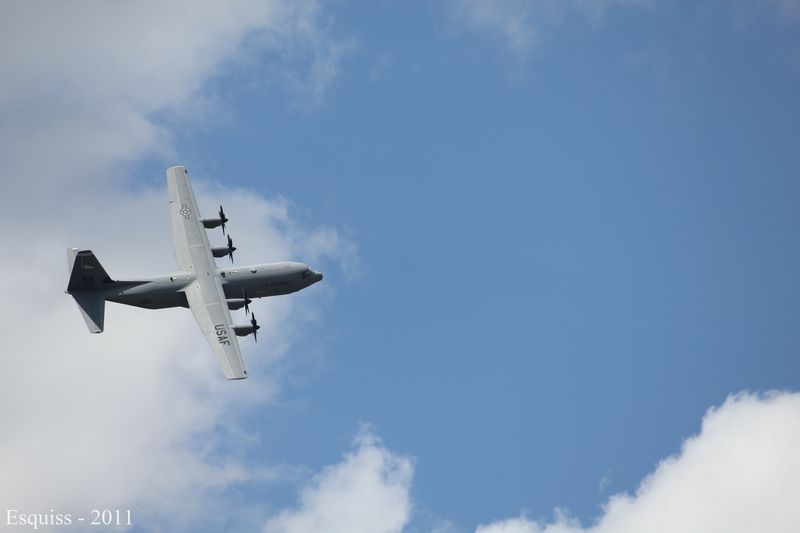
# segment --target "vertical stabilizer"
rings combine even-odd
[[[68,264],[70,271],[70,275],[67,292],[73,296],[91,333],[102,333],[104,326],[104,316],[106,289],[114,287],[115,283],[108,275],[93,253],[89,250],[80,250],[71,247],[67,251]]]
[[[91,250],[79,250],[71,248],[67,249],[68,259],[70,266],[70,277],[67,290],[69,292],[99,289],[111,288],[116,283],[108,275]]]

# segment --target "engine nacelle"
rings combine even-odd
[[[254,333],[258,329],[260,329],[260,326],[246,325],[236,325],[232,328],[237,336],[246,336]]]
[[[212,247],[211,250],[212,254],[215,258],[219,258],[224,257],[229,254],[229,248],[227,247]]]
[[[236,325],[232,327],[233,330],[237,336],[244,336],[252,334],[257,343],[257,331],[262,327],[258,325],[254,314],[251,315],[250,325]]]
[[[245,306],[249,302],[242,298],[233,298],[231,299],[226,299],[227,303],[230,310],[236,310],[240,309]]]
[[[221,218],[202,218],[200,220],[206,229],[210,229],[218,227],[222,225],[223,221]]]

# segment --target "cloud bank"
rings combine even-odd
[[[476,533],[670,533],[751,533],[755,531],[786,533],[797,531],[800,521],[800,508],[795,504],[800,488],[800,393],[771,393],[766,395],[744,394],[729,397],[722,406],[710,410],[705,416],[700,433],[684,442],[679,454],[663,460],[652,474],[644,479],[635,494],[619,494],[612,497],[603,508],[603,514],[594,526],[583,527],[563,513],[557,513],[555,521],[548,523],[521,516],[478,527]]]
[[[298,340],[295,328],[319,321],[312,305],[325,297],[327,288],[294,299],[275,298],[256,305],[263,331],[258,347],[242,342],[252,380],[232,385],[226,381],[190,314],[183,310],[149,311],[108,304],[104,334],[89,335],[73,300],[63,293],[67,279],[66,246],[92,248],[112,277],[126,279],[174,272],[164,176],[134,176],[132,169],[145,158],[159,158],[167,166],[177,162],[170,140],[181,127],[208,120],[209,82],[254,55],[275,57],[278,69],[314,86],[310,91],[320,97],[336,75],[339,55],[329,55],[321,43],[334,42],[320,22],[323,11],[316,2],[238,2],[60,3],[10,3],[0,19],[0,110],[0,194],[11,231],[1,232],[0,246],[13,252],[13,260],[4,262],[0,279],[0,312],[8,331],[0,364],[0,506],[24,513],[69,513],[86,516],[92,508],[133,509],[134,523],[150,530],[252,530],[265,520],[257,502],[244,513],[233,487],[264,484],[286,475],[285,466],[253,463],[246,452],[258,443],[257,436],[247,436],[237,424],[240,415],[268,403],[279,391],[288,353]],[[213,177],[193,169],[201,207],[224,203],[243,259],[262,261],[289,258],[314,262],[320,269],[357,261],[355,245],[334,228],[305,223],[287,200],[211,185]],[[289,33],[293,58],[303,55],[302,62],[286,59]],[[320,64],[326,75],[313,74]]]
[[[318,103],[339,73],[339,62],[348,44],[337,41],[328,32],[321,7],[314,1],[290,2],[241,0],[233,2],[140,2],[135,4],[88,1],[66,5],[62,2],[15,2],[6,4],[0,24],[0,69],[3,73],[0,96],[4,119],[0,131],[0,154],[5,178],[0,181],[3,193],[34,192],[45,181],[50,188],[69,188],[77,181],[109,180],[108,170],[115,164],[154,155],[175,156],[169,142],[177,126],[210,126],[215,110],[207,82],[220,74],[237,72],[251,81],[271,76],[275,83],[288,83],[287,90]]]
[[[524,515],[477,526],[475,533],[707,533],[796,532],[800,523],[800,508],[795,504],[800,484],[800,394],[772,392],[764,395],[743,393],[729,397],[721,406],[710,409],[703,419],[700,432],[684,441],[678,454],[664,459],[642,482],[634,494],[621,493],[611,497],[603,507],[601,515],[592,526],[583,526],[565,511],[557,510],[552,521],[534,519]],[[412,459],[394,454],[367,432],[357,440],[356,451],[320,473],[303,490],[297,507],[279,513],[266,522],[264,533],[296,533],[312,531],[351,532],[399,532],[411,527],[414,519],[409,505],[414,463]],[[454,531],[456,527],[445,520],[443,530]]]

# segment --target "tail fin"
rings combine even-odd
[[[73,248],[67,250],[68,256],[68,260],[71,272],[67,291],[69,292],[108,288],[115,283],[108,275],[93,253],[89,250],[80,250]]]
[[[116,282],[110,278],[91,250],[79,250],[71,247],[67,252],[70,271],[70,277],[67,289],[67,293],[71,294],[77,303],[90,332],[99,333],[103,331],[104,323],[105,293],[102,289],[111,288]]]

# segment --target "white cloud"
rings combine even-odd
[[[452,4],[451,16],[458,22],[464,24],[468,29],[488,34],[495,39],[500,39],[509,49],[513,53],[523,59],[533,50],[534,44],[538,37],[538,31],[530,15],[531,5],[526,2],[507,1],[501,2],[484,2],[472,0],[455,0]]]
[[[666,459],[642,482],[635,495],[619,494],[612,497],[604,507],[602,516],[594,526],[584,527],[560,512],[552,523],[539,522],[523,516],[478,527],[477,533],[672,533],[751,533],[758,530],[776,533],[796,533],[800,524],[800,510],[795,501],[800,491],[800,393],[773,393],[765,396],[743,394],[731,397],[720,407],[709,411],[703,421],[701,432],[683,443],[680,454]]]
[[[771,0],[782,20],[789,22],[797,22],[800,18],[800,0]]]
[[[142,2],[132,3],[92,1],[66,4],[62,2],[16,2],[6,5],[0,23],[0,70],[3,74],[0,95],[4,123],[0,131],[0,158],[3,162],[4,179],[0,181],[0,193],[34,192],[43,181],[57,189],[78,180],[107,179],[110,164],[154,154],[171,155],[170,139],[173,130],[154,118],[170,116],[184,127],[191,116],[199,124],[208,114],[208,94],[202,90],[213,76],[247,66],[245,77],[252,84],[256,74],[269,74],[288,85],[295,99],[318,103],[338,74],[340,61],[350,44],[336,40],[326,30],[330,24],[316,1],[292,2],[241,0],[234,2]],[[257,59],[272,51],[267,60]]]
[[[241,342],[251,378],[244,382],[228,383],[189,313],[183,309],[150,311],[109,304],[106,311],[106,332],[90,336],[72,299],[63,293],[67,275],[65,244],[89,244],[112,276],[129,279],[174,270],[167,219],[165,190],[148,190],[111,197],[87,194],[87,216],[67,217],[60,228],[54,220],[17,230],[19,266],[5,265],[0,289],[4,321],[15,334],[6,339],[0,366],[0,414],[8,430],[0,433],[0,500],[4,505],[36,511],[58,508],[74,512],[91,507],[132,507],[139,518],[146,521],[225,516],[234,509],[216,509],[210,496],[241,482],[261,483],[275,479],[282,469],[247,460],[248,442],[240,443],[238,415],[270,401],[280,390],[285,356],[304,328],[315,327],[314,303],[320,300],[320,293],[302,299],[280,298],[257,302],[253,307],[264,327],[258,346],[245,337]],[[281,254],[287,258],[306,259],[296,251],[303,249],[302,237],[318,230],[296,225],[289,210],[283,215],[289,231],[250,215],[284,208],[258,196],[245,200],[236,190],[222,198],[232,219],[228,226],[248,255]]]
[[[773,393],[763,395],[741,394],[729,397],[722,406],[710,409],[703,420],[701,431],[683,443],[680,453],[665,459],[642,482],[634,495],[618,494],[609,499],[595,524],[584,527],[564,510],[556,509],[553,521],[535,520],[524,515],[477,526],[476,533],[742,533],[765,531],[772,533],[795,533],[800,522],[800,510],[795,501],[800,485],[800,393]],[[298,508],[282,511],[266,522],[265,533],[304,533],[309,531],[346,532],[401,532],[412,520],[409,499],[413,460],[393,454],[367,432],[357,442],[357,451],[346,455],[343,461],[324,470],[303,490]],[[457,530],[452,523],[438,519],[438,525],[427,527],[436,531]],[[426,527],[417,522],[415,530]]]
[[[411,509],[409,493],[413,470],[413,459],[397,455],[387,450],[375,436],[367,431],[363,431],[357,439],[355,452],[346,454],[341,462],[326,468],[302,491],[298,508],[284,511],[266,521],[264,533],[304,533],[313,532],[340,533],[399,533],[410,519]]]
[[[650,0],[545,0],[534,2],[522,0],[499,0],[493,1],[471,0],[451,0],[447,3],[449,18],[457,24],[501,42],[519,60],[527,59],[540,43],[545,32],[558,25],[566,18],[576,16],[587,20],[593,25],[600,24],[609,10],[619,6],[649,4]]]
[[[226,489],[242,483],[266,483],[286,473],[283,467],[250,462],[244,452],[258,441],[256,437],[243,438],[237,415],[270,401],[279,391],[285,356],[298,337],[294,331],[317,320],[312,303],[330,290],[324,283],[300,297],[271,299],[255,305],[263,329],[257,346],[241,339],[251,380],[233,383],[224,380],[213,355],[186,310],[149,311],[108,304],[105,333],[90,336],[72,299],[63,293],[67,278],[66,246],[91,247],[114,278],[132,278],[174,271],[163,175],[132,178],[132,167],[144,158],[171,153],[169,139],[207,97],[206,84],[245,55],[271,51],[281,55],[280,36],[293,35],[293,47],[333,41],[319,21],[323,14],[314,2],[223,2],[75,3],[10,3],[0,18],[0,111],[0,195],[4,200],[5,231],[0,233],[0,247],[13,252],[0,269],[0,316],[8,331],[0,359],[0,498],[3,507],[30,513],[56,511],[87,514],[90,508],[132,508],[137,524],[149,530],[243,529],[264,522],[257,505],[241,516]],[[319,268],[358,260],[354,245],[334,229],[305,223],[289,202],[248,192],[208,186],[208,176],[193,173],[202,206],[225,203],[243,260],[305,259]],[[300,72],[322,60],[335,72],[338,60],[322,51],[299,67]],[[325,80],[315,85],[315,94],[325,92]],[[282,69],[298,67],[281,58]]]

